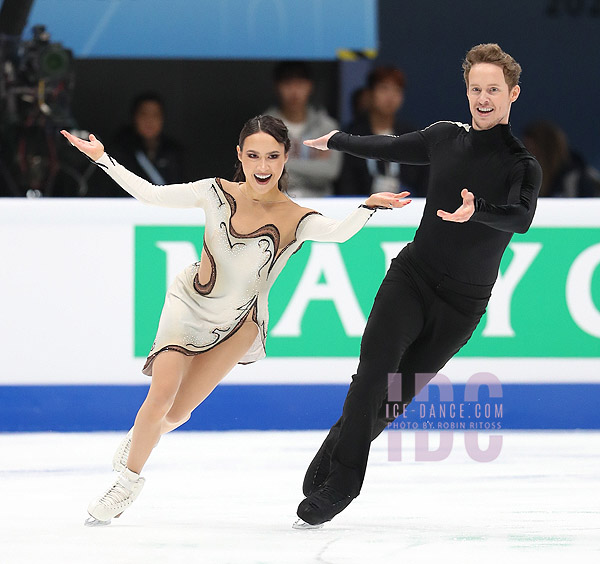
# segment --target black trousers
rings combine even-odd
[[[415,387],[415,374],[430,374],[427,378],[419,377],[418,381],[421,388],[467,343],[484,312],[490,297],[492,286],[469,285],[441,276],[415,257],[409,244],[392,262],[375,298],[362,340],[359,366],[352,380],[343,408],[342,416],[332,428],[324,443],[324,452],[331,452],[330,472],[326,482],[340,492],[354,497],[359,494],[364,478],[371,441],[381,433],[394,418],[392,409],[388,409],[388,373],[399,373],[402,380],[402,404],[407,405],[420,390]]]

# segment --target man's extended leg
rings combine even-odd
[[[339,437],[332,451],[330,474],[322,485],[326,494],[323,500],[311,499],[315,496],[319,497],[318,491],[299,505],[298,515],[307,522],[315,521],[320,522],[328,520],[344,508],[360,491],[364,477],[371,439],[380,433],[391,419],[384,413],[387,400],[387,382],[388,372],[403,372],[403,403],[409,403],[419,390],[414,388],[414,376],[415,372],[428,373],[433,377],[446,363],[469,339],[485,309],[487,298],[474,300],[470,298],[456,302],[456,295],[446,295],[444,288],[437,287],[435,293],[430,287],[428,294],[423,295],[428,320],[417,339],[406,348],[397,366],[382,373],[380,368],[370,355],[364,355],[366,347],[372,346],[371,335],[366,329],[359,369],[349,390],[339,428]],[[327,511],[326,505],[335,506],[335,512]],[[421,388],[427,382],[420,378]],[[374,402],[379,401],[374,410]]]
[[[310,495],[321,485],[329,473],[332,448],[337,443],[340,431],[343,427],[349,435],[365,435],[366,440],[357,440],[357,450],[351,453],[350,457],[367,460],[372,433],[380,407],[387,397],[387,374],[396,371],[404,352],[418,335],[422,328],[424,316],[423,302],[420,290],[415,282],[405,261],[396,258],[392,264],[378,292],[362,339],[360,360],[357,372],[353,377],[340,420],[333,426],[307,471],[303,486],[304,495]],[[346,482],[354,495],[358,495],[359,488],[355,493],[350,486],[358,480],[362,484],[360,468]]]

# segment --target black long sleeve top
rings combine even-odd
[[[512,133],[509,125],[498,125],[488,130],[476,130],[468,125],[452,122],[437,122],[423,130],[396,136],[353,136],[340,131],[330,138],[327,147],[365,158],[373,158],[415,165],[430,165],[429,179],[425,209],[411,247],[412,255],[442,275],[468,284],[489,285],[495,282],[502,256],[514,232],[523,233],[527,231],[533,219],[541,182],[541,168],[535,159]],[[436,215],[438,209],[453,212],[462,204],[461,191],[465,187],[475,195],[475,212],[467,223],[446,222]]]
[[[345,153],[339,178],[336,184],[336,195],[371,195],[374,178],[373,169],[368,166],[368,161]],[[426,195],[428,166],[414,166],[403,164],[396,167],[395,176],[399,177],[401,189],[410,191],[413,197],[422,197]],[[347,130],[350,134],[363,136],[374,135],[367,115],[349,125]],[[398,119],[394,124],[393,134],[397,136],[418,130],[409,124]],[[385,173],[385,163],[376,160],[375,169],[381,174]]]

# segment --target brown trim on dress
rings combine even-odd
[[[193,281],[193,286],[197,293],[202,295],[206,295],[210,293],[213,289],[216,281],[216,265],[214,259],[207,246],[205,238],[204,237],[203,243],[203,247],[209,260],[211,268],[211,274],[208,282],[205,284],[200,283],[199,278],[199,270],[195,275]]]
[[[214,191],[219,201],[219,208],[224,205],[225,205],[225,202],[222,201],[214,185],[214,183],[211,187]],[[215,181],[221,189],[223,192],[223,189],[219,178],[215,177]]]
[[[267,258],[258,270],[257,275],[260,277],[261,272],[265,266],[271,262],[272,257],[273,259],[273,254],[269,248],[269,243],[268,239],[264,238],[260,238],[258,242],[259,248],[262,242],[264,242],[267,246],[263,249],[263,253],[268,254]]]
[[[255,306],[257,302],[257,294],[245,303],[238,307],[237,310],[242,312],[234,319],[238,319],[243,316],[245,319],[253,308],[256,309]],[[254,315],[253,318],[254,321]]]
[[[369,210],[373,212],[380,209],[383,210],[390,210],[391,208],[383,206],[378,205],[374,206],[370,206],[365,204],[361,204],[360,206],[359,204],[359,208],[364,208]]]
[[[267,224],[248,234],[239,234],[234,228],[232,224],[232,219],[237,210],[237,204],[235,198],[224,189],[219,178],[215,178],[225,197],[229,204],[231,212],[229,220],[229,230],[234,237],[241,239],[256,238],[262,236],[268,236],[273,241],[275,254],[277,256],[281,236],[277,226],[273,224]]]
[[[166,345],[158,351],[147,357],[146,361],[142,370],[143,373],[150,369],[155,359],[160,353],[171,350],[185,355],[186,356],[195,356],[207,352],[225,341],[237,332],[247,319],[249,314],[256,309],[256,298],[254,303],[251,307],[231,331],[230,333],[220,340],[217,334],[217,340],[211,344],[206,349],[199,351],[192,351],[180,345]],[[262,337],[260,327],[256,323],[260,339],[264,346],[264,341]],[[253,314],[252,319],[254,319],[255,314]],[[247,363],[238,363],[242,365]]]
[[[297,233],[301,222],[307,217],[311,215],[323,215],[318,212],[313,210],[308,212],[301,217],[298,222],[295,231],[294,235],[294,239],[287,244],[276,257],[269,269],[269,273],[277,261],[280,256],[292,245],[297,242]],[[302,245],[300,245],[293,254],[299,250]]]

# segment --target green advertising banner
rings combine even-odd
[[[600,357],[600,228],[540,227],[514,237],[504,256],[499,277],[486,314],[472,338],[458,355],[469,357]],[[292,257],[272,289],[269,298],[270,319],[267,352],[270,357],[356,357],[359,352],[360,338],[375,295],[390,261],[414,235],[415,227],[385,227],[366,227],[345,244],[307,243]],[[168,282],[186,265],[199,260],[203,237],[203,226],[136,226],[135,231],[135,325],[134,354],[139,357],[146,356],[153,342]]]

